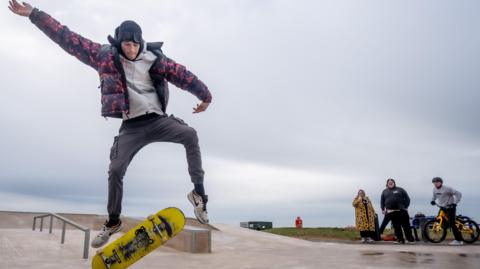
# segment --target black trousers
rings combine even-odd
[[[375,237],[375,231],[360,231],[360,236],[363,238],[369,238],[374,239]]]
[[[452,230],[455,240],[459,241],[463,241],[463,238],[461,234],[455,224],[456,214],[456,208],[442,208],[446,214],[448,218],[446,227],[450,227]]]
[[[406,239],[411,242],[415,241],[414,237],[413,236],[408,213],[406,210],[401,210],[399,211],[395,211],[387,214],[391,220],[394,228],[395,235],[398,241],[400,241],[404,242],[406,237]],[[404,236],[405,233],[405,238]]]

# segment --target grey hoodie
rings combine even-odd
[[[153,52],[147,50],[147,45],[145,42],[143,49],[135,60],[131,61],[121,55],[120,57],[125,73],[130,104],[130,110],[128,115],[123,114],[123,120],[134,118],[149,113],[156,113],[160,115],[163,115],[162,107],[152,80],[149,73],[149,70],[153,64],[157,57]]]
[[[446,207],[453,204],[457,204],[460,202],[462,195],[460,192],[450,187],[443,185],[438,190],[435,186],[433,189],[433,194],[432,201],[436,201],[437,205],[441,207]]]

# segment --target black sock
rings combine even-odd
[[[194,184],[194,191],[199,195],[204,196],[205,194],[204,186],[201,182],[201,184]]]
[[[115,215],[111,215],[110,214],[109,219],[106,225],[107,227],[111,227],[117,225],[120,221],[119,216]]]

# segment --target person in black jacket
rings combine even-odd
[[[394,179],[388,179],[386,185],[387,188],[382,192],[381,199],[381,208],[385,218],[389,218],[392,222],[397,240],[396,243],[405,243],[404,233],[409,243],[415,243],[410,224],[410,219],[408,213],[408,208],[410,204],[410,199],[407,192],[403,188],[397,187]]]

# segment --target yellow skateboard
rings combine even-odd
[[[92,259],[92,269],[123,269],[128,267],[142,258],[181,232],[185,224],[185,217],[182,211],[177,208],[171,207],[162,210],[153,215],[148,216],[144,221],[136,226],[119,238],[102,249],[98,250],[96,255]]]

